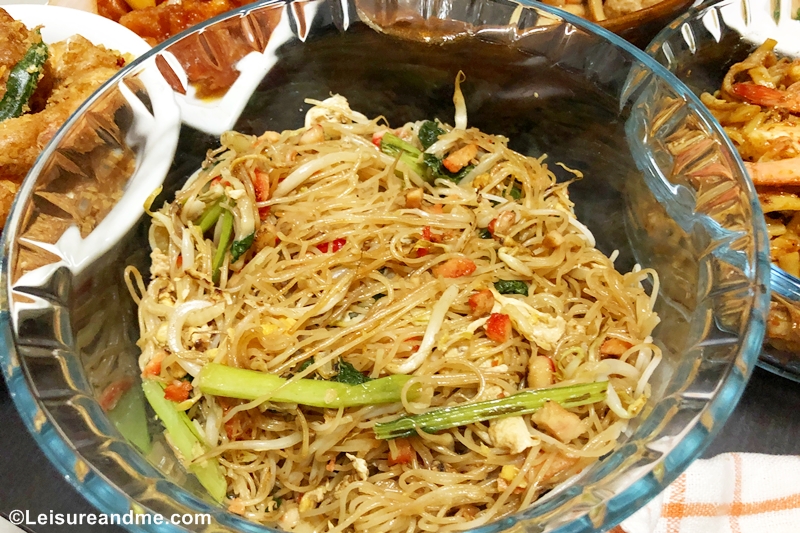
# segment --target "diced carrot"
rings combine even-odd
[[[238,414],[236,415],[224,423],[225,430],[229,441],[235,441],[240,436],[242,431],[239,423]]]
[[[375,132],[372,137],[372,143],[379,148],[380,148],[382,138],[386,132],[387,131],[381,131],[379,132]]]
[[[257,202],[261,202],[269,200],[270,192],[270,186],[268,174],[260,169],[256,168],[254,172],[253,184],[256,200]],[[262,220],[267,217],[270,211],[270,205],[258,208],[259,216]]]
[[[468,301],[471,309],[471,316],[482,316],[490,312],[494,305],[494,297],[492,293],[489,289],[483,289],[476,292],[471,295]]]
[[[399,464],[408,464],[412,462],[415,452],[413,449],[409,440],[404,438],[394,439],[394,443],[396,446],[396,453],[392,453],[390,447],[390,453],[388,459],[388,464],[391,466]]]
[[[435,243],[442,243],[442,235],[436,234],[432,232],[430,226],[425,226],[422,232],[422,236],[424,240]]]
[[[443,205],[441,204],[436,204],[431,206],[426,210],[429,212],[433,214],[442,214],[443,212]]]
[[[182,402],[188,399],[192,389],[191,383],[187,381],[182,381],[178,382],[174,382],[165,387],[164,394],[165,399],[175,402]]]
[[[434,268],[434,274],[439,277],[448,278],[456,278],[472,274],[476,269],[477,267],[471,259],[465,258],[452,258],[439,265]]]
[[[419,258],[426,256],[430,253],[429,249],[425,247],[420,247],[416,249],[416,257]]]
[[[485,326],[486,336],[490,339],[498,343],[506,342],[510,336],[512,331],[512,326],[510,318],[507,314],[497,313],[492,313],[489,318]]]
[[[102,391],[98,400],[101,407],[104,411],[110,411],[114,409],[122,395],[131,388],[133,381],[131,378],[126,376],[111,383]]]
[[[338,238],[333,241],[332,242],[330,247],[328,242],[317,245],[317,247],[321,252],[326,253],[330,250],[335,253],[343,248],[346,243],[346,238]]]
[[[460,171],[465,166],[477,155],[478,147],[476,144],[469,144],[450,154],[443,160],[443,164],[447,170],[454,173]]]
[[[156,352],[149,362],[145,366],[142,375],[145,378],[151,378],[159,376],[161,372],[162,366],[162,362],[166,355],[164,351]]]
[[[622,356],[632,345],[631,343],[615,338],[607,338],[600,347],[600,353],[605,356],[618,357]]]

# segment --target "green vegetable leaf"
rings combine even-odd
[[[243,238],[232,243],[231,248],[232,262],[236,262],[243,254],[247,252],[252,245],[254,240],[255,232],[254,232],[249,235]]]
[[[375,294],[372,298],[376,301],[386,296],[386,294],[382,293],[377,293],[379,294]]]
[[[422,146],[426,149],[435,143],[440,135],[442,135],[446,132],[438,126],[436,122],[432,121],[425,121],[420,127],[418,134],[418,137]]]
[[[491,233],[488,228],[479,228],[478,231],[479,237],[482,239],[491,239],[494,237]]]
[[[528,286],[525,282],[517,280],[499,280],[493,284],[500,294],[518,294],[528,296]]]
[[[350,385],[358,385],[373,380],[355,369],[353,365],[341,359],[338,366],[338,374],[333,379],[333,381]]]
[[[522,196],[522,191],[520,188],[515,185],[509,192],[508,190],[508,195],[514,199],[515,200],[520,200]]]
[[[301,372],[305,370],[315,362],[314,358],[312,357],[303,362],[300,366],[297,372]]]

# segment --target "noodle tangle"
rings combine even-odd
[[[650,395],[648,380],[661,357],[650,336],[659,319],[653,310],[655,294],[644,288],[657,274],[645,268],[622,274],[595,246],[593,235],[576,219],[565,183],[557,183],[544,158],[526,157],[507,148],[507,139],[471,128],[455,127],[424,120],[395,129],[351,110],[342,96],[313,103],[302,129],[251,136],[229,131],[171,203],[154,212],[149,233],[152,262],[148,284],[134,267],[126,269],[126,280],[139,305],[140,363],[144,379],[159,384],[171,406],[185,416],[199,444],[184,465],[212,465],[225,480],[225,506],[246,518],[289,531],[372,532],[459,531],[487,524],[520,510],[609,451]],[[505,398],[521,391],[594,383],[609,381],[603,401],[566,409],[553,400],[534,413],[482,420],[431,433],[418,429],[413,436],[378,439],[374,425],[442,408]],[[396,400],[328,408],[281,400],[296,385],[322,388],[321,405],[340,400],[362,381],[376,386],[389,376],[398,385]],[[223,366],[281,378],[270,392],[230,397],[207,392],[206,371]]]

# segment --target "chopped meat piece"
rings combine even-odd
[[[549,400],[541,409],[532,415],[531,420],[538,426],[544,429],[563,442],[568,443],[586,432],[587,429],[581,420],[579,416],[565,409],[557,403]]]

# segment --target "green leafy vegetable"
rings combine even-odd
[[[303,362],[300,366],[298,370],[298,372],[302,372],[304,371],[315,362],[314,358],[312,357]]]
[[[400,402],[402,389],[411,377],[406,375],[393,375],[365,382],[359,385],[349,385],[344,383],[307,379],[297,379],[290,381],[275,375],[257,371],[235,368],[215,363],[209,363],[204,366],[199,374],[195,383],[204,394],[249,400],[269,396],[271,401],[292,403],[325,408],[335,408]],[[415,388],[410,391],[410,398],[414,398],[419,390]]]
[[[464,167],[456,173],[452,173],[445,168],[442,163],[442,160],[431,154],[423,154],[423,161],[428,167],[430,173],[431,181],[441,178],[451,181],[457,184],[474,168],[474,165],[468,165]]]
[[[383,293],[379,293],[372,296],[373,300],[377,301],[378,300],[386,296],[387,295]]]
[[[213,275],[212,276],[213,283],[218,284],[220,279],[220,272],[222,264],[224,263],[225,253],[230,243],[233,233],[233,215],[230,210],[225,209],[221,216],[221,230],[219,243],[212,262]]]
[[[37,86],[49,54],[47,45],[40,41],[30,46],[23,57],[10,71],[6,84],[6,91],[0,103],[0,122],[10,118],[14,118],[20,116],[28,103]]]
[[[352,385],[359,385],[368,381],[372,381],[372,379],[360,372],[351,364],[341,359],[338,365],[338,373],[332,380],[336,382]]]
[[[494,283],[495,289],[501,294],[519,294],[524,296],[528,296],[528,286],[525,282],[516,280],[499,280]]]
[[[520,200],[522,196],[522,190],[518,187],[516,185],[512,187],[512,189],[507,194],[515,200]]]
[[[194,425],[185,413],[176,409],[174,403],[164,398],[164,390],[159,382],[149,380],[145,380],[142,385],[145,396],[164,426],[170,442],[179,452],[179,457],[190,472],[194,474],[214,499],[220,502],[224,499],[227,491],[227,483],[222,473],[218,462],[215,458],[207,459],[200,463],[187,464],[205,452],[206,448],[202,439]]]
[[[494,237],[493,236],[490,231],[486,228],[479,228],[478,231],[479,237],[482,239],[491,239]]]
[[[241,256],[249,250],[252,245],[254,240],[255,232],[254,232],[249,235],[243,238],[232,243],[231,248],[232,262],[236,262]]]
[[[437,141],[439,136],[447,132],[438,126],[436,122],[432,121],[425,121],[420,127],[418,134],[419,141],[426,150]]]
[[[435,433],[442,430],[497,418],[534,413],[548,401],[554,401],[566,408],[571,408],[603,401],[606,396],[607,382],[590,383],[522,392],[500,399],[469,403],[456,406],[437,409],[422,414],[403,417],[387,423],[377,423],[373,428],[378,439],[391,439],[414,436],[418,429],[428,433]]]

